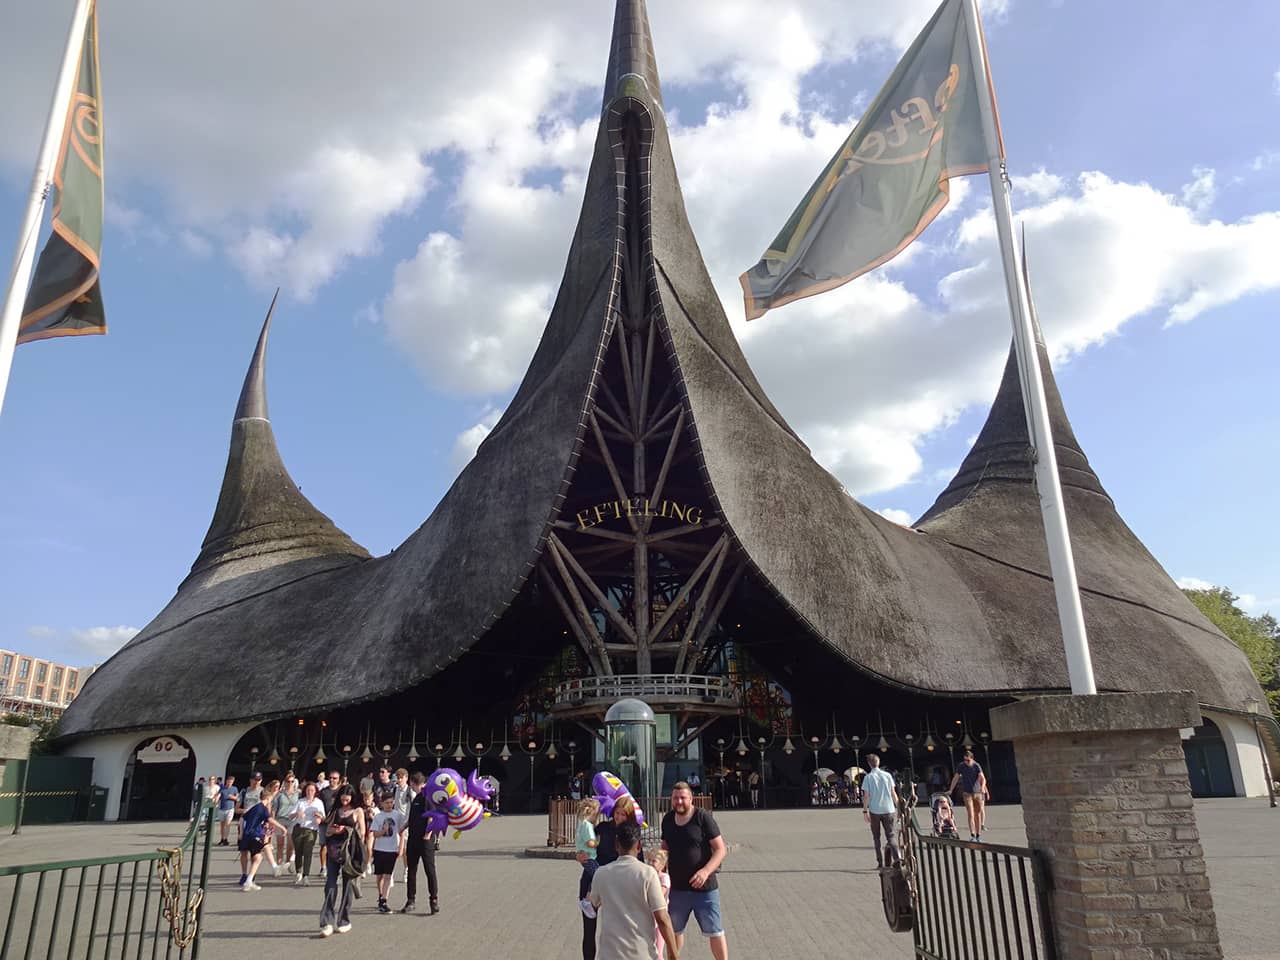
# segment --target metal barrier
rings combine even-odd
[[[916,958],[943,960],[1056,960],[1050,896],[1051,882],[1043,856],[1033,849],[936,837],[919,830],[913,807],[904,817],[908,824],[903,834],[904,873],[911,888],[914,907],[913,937]]]
[[[556,797],[549,800],[547,847],[574,846],[579,820],[577,811],[580,800]],[[644,842],[653,842],[660,839],[660,827],[662,818],[670,809],[670,796],[642,799],[640,805],[645,814],[645,823],[642,832]],[[695,795],[693,799],[695,808],[711,810],[713,806],[710,795]]]
[[[196,960],[199,955],[204,893],[207,883],[214,822],[214,804],[205,801],[178,846],[145,853],[47,863],[0,867],[0,909],[5,917],[0,948],[0,960],[41,955],[47,958],[82,956],[87,960],[112,957],[157,960],[163,942],[165,960]],[[12,885],[2,882],[12,876]]]

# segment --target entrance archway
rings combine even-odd
[[[195,780],[196,764],[195,752],[185,739],[173,735],[161,735],[147,738],[139,742],[127,761],[121,797],[120,820],[180,820],[190,817]]]
[[[1192,738],[1182,741],[1193,797],[1231,797],[1236,795],[1236,791],[1227,750],[1221,731],[1212,720],[1205,718],[1203,724],[1195,729]]]

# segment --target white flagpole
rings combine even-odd
[[[32,180],[25,213],[19,231],[13,264],[0,318],[0,410],[2,410],[24,305],[32,270],[40,225],[64,129],[68,107],[78,71],[88,17],[94,0],[76,0],[63,60],[57,79]]]
[[[1034,458],[1035,484],[1039,497],[1072,694],[1092,695],[1097,692],[1086,632],[1046,400],[1029,307],[1029,295],[1017,259],[1007,177],[1002,157],[995,115],[994,93],[988,81],[988,72],[976,0],[963,0],[968,28],[976,86],[988,94],[979,97],[997,231],[1008,298],[1012,316],[1015,347]]]

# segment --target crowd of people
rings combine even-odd
[[[238,887],[248,894],[262,889],[257,881],[265,860],[273,877],[290,876],[295,886],[309,886],[313,877],[323,880],[323,898],[319,919],[321,937],[350,931],[352,901],[362,895],[361,880],[373,877],[379,913],[391,913],[390,897],[398,864],[407,893],[399,913],[415,912],[419,867],[426,874],[429,913],[440,912],[435,856],[441,836],[426,829],[426,774],[385,766],[354,784],[336,770],[313,781],[300,781],[292,771],[264,783],[262,773],[252,772],[247,787],[238,787],[234,775],[197,781],[193,803],[207,797],[214,806],[220,846],[237,845],[241,871]]]
[[[441,836],[427,829],[426,775],[385,766],[353,785],[335,770],[315,781],[301,781],[291,772],[264,782],[262,773],[253,772],[246,787],[238,787],[234,776],[201,778],[195,789],[192,812],[205,797],[214,805],[220,846],[237,846],[241,872],[238,887],[248,894],[261,889],[257,881],[265,860],[273,877],[289,876],[297,887],[324,878],[319,923],[321,937],[350,931],[353,900],[362,895],[361,880],[373,876],[379,913],[388,913],[398,867],[407,892],[400,913],[415,911],[419,867],[426,873],[430,913],[440,912],[435,856]],[[678,960],[691,918],[708,940],[714,960],[727,960],[728,948],[720,907],[717,873],[728,849],[713,814],[693,804],[699,786],[681,780],[672,788],[670,809],[661,820],[661,848],[644,852],[635,802],[628,794],[617,799],[608,817],[601,820],[599,801],[590,797],[581,800],[574,852],[581,867],[576,898],[582,915],[583,960],[630,960]],[[832,802],[862,802],[865,821],[870,825],[878,868],[901,862],[899,811],[905,794],[894,776],[882,768],[877,754],[867,756],[868,770],[856,781],[850,781]],[[985,773],[968,751],[945,792],[962,791],[968,816],[970,841],[981,842],[989,793]],[[937,796],[942,782],[928,784]]]

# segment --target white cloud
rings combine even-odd
[[[1176,579],[1176,583],[1179,588],[1186,590],[1206,591],[1216,589],[1216,585],[1204,579],[1192,576],[1183,576]]]
[[[902,526],[910,526],[912,519],[912,515],[906,511],[896,508],[885,508],[877,511],[882,517]]]
[[[1244,612],[1251,616],[1258,616],[1280,610],[1280,597],[1274,597],[1269,599],[1261,598],[1251,592],[1238,595],[1236,603]]]
[[[491,407],[484,411],[477,423],[465,430],[456,438],[451,452],[450,461],[454,469],[460,471],[474,456],[479,446],[495,426],[501,415],[501,410]]]
[[[1042,167],[1032,173],[1012,178],[1013,187],[1019,196],[1026,195],[1037,201],[1045,201],[1057,195],[1062,191],[1066,184],[1062,177],[1047,171]]]
[[[1182,187],[1181,193],[1182,203],[1200,216],[1207,214],[1215,199],[1217,191],[1215,181],[1216,173],[1212,168],[1197,167],[1192,170],[1194,179]]]
[[[47,625],[34,625],[27,628],[26,633],[28,637],[45,645],[57,644],[96,663],[108,658],[140,632],[138,627],[127,626],[100,626],[85,628],[74,628],[63,631]]]

